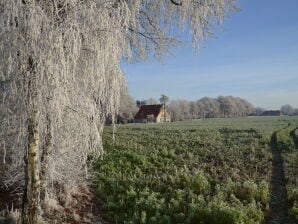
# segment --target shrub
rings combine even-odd
[[[298,222],[298,201],[295,201],[294,205],[292,207],[291,209],[290,207],[289,214],[291,222],[289,223],[293,224],[292,223],[294,224]]]
[[[194,176],[192,180],[192,188],[195,192],[200,193],[205,193],[209,191],[210,186],[208,181],[206,177],[202,174],[197,174],[199,175]]]
[[[245,181],[242,185],[238,185],[235,193],[236,197],[240,199],[245,200],[249,202],[250,202],[256,199],[258,195],[258,186],[252,181]]]
[[[257,198],[256,196],[256,201],[260,201],[264,206],[267,206],[269,201],[270,195],[268,183],[264,181],[261,181],[260,185],[259,183]]]
[[[290,150],[294,149],[294,143],[290,136],[290,132],[289,129],[285,129],[278,131],[276,134],[277,148],[284,151],[292,151]]]

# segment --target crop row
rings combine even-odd
[[[298,223],[298,127],[294,128],[290,126],[280,130],[276,133],[277,141],[277,145],[278,149],[282,151],[286,181],[288,198],[289,204],[289,209],[290,223]]]

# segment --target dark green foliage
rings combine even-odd
[[[290,130],[288,128],[280,130],[276,134],[276,141],[277,147],[279,150],[286,151],[292,151],[294,148],[294,144],[293,140],[290,135]]]
[[[289,122],[288,126],[276,132],[276,142],[278,149],[282,151],[283,153],[284,164],[286,181],[287,181],[287,189],[289,205],[289,209],[290,223],[298,223],[298,143],[298,130],[297,125],[294,129]]]
[[[295,149],[298,149],[298,128],[294,128],[294,129],[290,131],[290,135],[294,143],[295,147]]]
[[[283,155],[285,163],[285,171],[287,182],[287,187],[288,197],[290,205],[290,209],[289,212],[291,223],[298,223],[298,150],[294,150],[296,151],[285,153]]]

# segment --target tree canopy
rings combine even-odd
[[[168,51],[170,47],[177,44],[177,28],[186,28],[191,34],[194,47],[198,48],[200,42],[209,34],[214,23],[221,23],[225,15],[234,9],[234,0],[185,0],[181,1],[161,0],[113,0],[109,1],[91,0],[87,1],[77,0],[0,0],[0,75],[1,89],[0,98],[1,130],[1,150],[5,150],[2,156],[7,156],[6,171],[3,175],[4,184],[21,192],[24,187],[25,197],[36,197],[31,205],[36,214],[41,203],[46,203],[45,197],[55,200],[59,194],[58,189],[64,189],[65,193],[88,180],[89,163],[88,156],[93,155],[95,159],[102,153],[101,136],[106,117],[114,118],[119,105],[120,94],[125,82],[120,63],[123,58],[131,60],[142,60],[153,54],[158,58]]]
[[[159,100],[161,104],[165,105],[169,100],[169,97],[163,94],[162,94]]]
[[[181,100],[172,100],[169,105],[169,109],[170,109],[173,120],[178,120],[193,119],[209,117],[209,118],[216,117],[238,117],[245,116],[249,114],[254,112],[255,110],[252,104],[245,100],[239,97],[227,96],[220,96],[216,98],[204,97],[199,100],[195,101]]]

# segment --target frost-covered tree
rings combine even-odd
[[[158,100],[154,98],[150,97],[152,98],[147,99],[146,102],[147,105],[151,105],[158,104]]]
[[[266,111],[266,109],[259,107],[255,107],[257,108],[254,108],[255,113],[257,116],[261,116],[264,111]]]
[[[170,109],[173,120],[182,120],[186,119],[197,118],[214,117],[222,117],[224,113],[230,117],[240,117],[248,115],[248,114],[253,113],[254,109],[251,103],[239,97],[227,96],[221,96],[217,98],[204,97],[201,99],[196,101],[180,100],[172,100],[169,105],[169,109]],[[226,105],[221,105],[224,103]]]
[[[203,112],[203,116],[204,118],[207,114],[208,117],[218,117],[220,113],[220,107],[219,102],[215,99],[208,97],[203,97],[203,98],[199,100],[200,105],[201,107],[201,111]]]
[[[284,104],[286,105],[282,105],[280,111],[281,109],[282,114],[286,115],[290,115],[294,114],[295,109],[290,105],[288,104]]]
[[[146,59],[149,54],[159,57],[168,51],[169,47],[179,42],[175,39],[178,30],[172,27],[189,28],[192,38],[194,47],[210,33],[212,25],[216,22],[222,22],[225,14],[234,8],[234,0],[185,0],[181,1],[167,0],[112,0],[108,1],[96,0],[0,0],[0,103],[1,125],[0,129],[1,161],[5,161],[5,171],[2,175],[4,184],[23,194],[23,223],[36,223],[39,215],[46,216],[46,202],[50,199],[55,200],[59,192],[70,192],[74,188],[85,183],[88,178],[90,161],[87,156],[92,154],[94,159],[102,154],[101,136],[106,117],[114,118],[119,104],[120,91],[125,82],[120,67],[120,62],[123,58],[135,60]]]
[[[171,100],[169,104],[169,108],[171,113],[171,118],[173,121],[177,121],[186,119],[185,113],[186,113],[189,107],[188,106],[188,102],[185,100]]]
[[[126,123],[132,120],[137,112],[137,106],[134,99],[129,95],[127,90],[123,90],[120,97],[120,104],[117,118],[117,122],[120,123]]]

